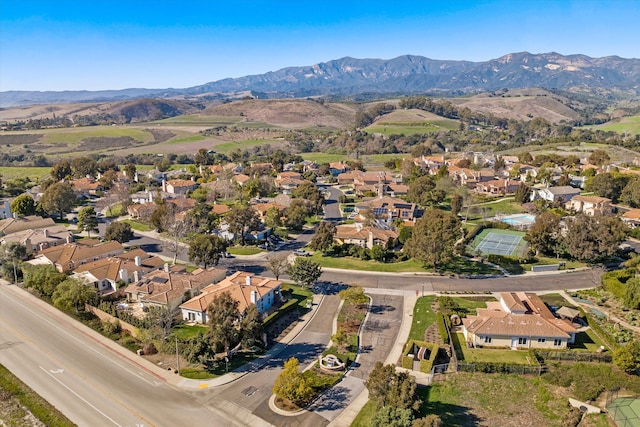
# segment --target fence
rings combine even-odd
[[[640,425],[640,400],[636,397],[618,397],[619,390],[609,390],[607,393],[606,402],[605,406],[609,415],[614,421],[618,427],[635,427]]]
[[[554,264],[552,265],[536,265],[532,266],[532,272],[556,271],[560,269],[560,264]]]
[[[590,362],[612,363],[612,355],[608,353],[576,352],[577,351],[542,351],[538,350],[534,353],[545,360],[558,361]]]
[[[93,314],[98,317],[101,321],[108,322],[112,322],[116,321],[119,322],[121,329],[128,331],[133,337],[137,337],[137,328],[134,326],[120,319],[109,314],[102,310],[88,304],[85,304],[85,310]]]
[[[457,370],[463,372],[501,373],[518,374],[525,375],[527,374],[540,376],[545,369],[541,366],[532,366],[513,364],[515,365],[500,363],[485,362],[467,363],[461,363],[459,362],[457,366]]]

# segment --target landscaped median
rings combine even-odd
[[[302,371],[296,358],[292,358],[285,362],[284,369],[279,375],[273,388],[274,397],[270,402],[278,413],[285,413],[295,414],[304,408],[308,406],[326,391],[340,381],[357,355],[359,340],[358,334],[366,315],[369,298],[365,295],[362,288],[358,286],[353,286],[339,292],[343,303],[337,321],[337,332],[331,336],[333,345],[324,351],[320,359]]]

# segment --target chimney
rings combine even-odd
[[[245,278],[245,282],[246,286],[251,286],[252,284],[252,276],[248,275]]]
[[[128,271],[125,269],[120,269],[119,274],[119,278],[123,281],[127,283],[129,282],[129,280]]]
[[[250,300],[253,305],[257,304],[257,291],[253,290],[250,293]]]
[[[373,232],[371,231],[369,231],[368,236],[368,246],[366,246],[370,249],[373,248],[374,244]]]
[[[43,229],[43,232],[44,238],[48,238],[49,236],[49,230],[47,229]]]
[[[170,272],[170,267],[169,263],[165,263],[164,266],[164,271],[168,273]]]
[[[67,244],[70,244],[73,240],[72,241],[72,236],[67,236],[65,240]]]
[[[165,179],[163,178],[161,183],[162,185],[162,190],[163,192],[167,192],[167,184]]]
[[[140,279],[140,275],[139,271],[135,270],[134,269],[133,276],[133,280],[134,282],[138,282]]]
[[[141,257],[139,256],[135,256],[134,261],[135,259],[135,265],[137,266],[141,266]]]

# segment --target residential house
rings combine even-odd
[[[9,218],[13,215],[12,214],[10,206],[11,205],[11,201],[7,199],[2,199],[4,200],[0,200],[0,220]]]
[[[270,278],[258,276],[253,273],[238,271],[216,284],[210,285],[203,289],[201,293],[180,305],[183,320],[203,324],[207,323],[207,310],[215,298],[224,292],[228,292],[234,300],[238,301],[239,312],[243,313],[251,304],[255,304],[261,314],[265,313],[277,302],[281,300],[281,281]]]
[[[67,243],[53,247],[44,249],[38,252],[34,259],[26,262],[33,264],[45,264],[54,265],[59,272],[67,273],[84,264],[101,259],[115,256],[121,254],[124,250],[122,244],[115,241],[111,241],[104,243],[100,243],[96,240],[84,240],[78,243]]]
[[[475,188],[476,185],[481,182],[486,182],[495,179],[495,175],[492,171],[486,170],[481,170],[477,171],[469,168],[461,168],[457,166],[448,166],[449,177],[460,186],[471,188]]]
[[[548,349],[566,349],[567,345],[574,342],[577,331],[569,321],[557,318],[536,294],[520,292],[501,293],[498,302],[487,302],[487,309],[477,309],[477,315],[463,318],[463,333],[468,346],[475,347],[491,347],[521,349],[539,348]]]
[[[84,264],[74,269],[73,276],[88,285],[95,287],[100,294],[118,291],[118,281],[127,284],[139,281],[145,274],[163,267],[164,261],[159,257],[150,255],[140,249],[137,249],[132,251],[120,254],[114,257],[105,258]]]
[[[252,205],[252,208],[258,212],[263,223],[266,213],[269,209],[274,208],[278,209],[280,216],[283,216],[286,209],[286,206],[273,202],[268,202],[264,203],[257,203]]]
[[[242,186],[248,181],[252,178],[250,176],[241,173],[233,175],[231,179],[239,185]]]
[[[283,194],[290,194],[292,190],[296,188],[306,182],[308,182],[307,180],[303,179],[301,174],[297,172],[289,171],[278,173],[275,182],[276,186],[282,190]]]
[[[430,174],[435,174],[441,167],[445,165],[445,160],[444,155],[438,155],[428,156],[422,155],[419,157],[413,159],[414,164]]]
[[[363,201],[355,206],[354,213],[360,213],[369,210],[374,214],[375,218],[389,222],[391,222],[396,219],[409,220],[413,220],[422,216],[423,212],[416,203],[410,203],[400,199],[387,196],[383,196]]]
[[[350,166],[346,163],[342,161],[338,162],[330,162],[329,165],[331,175],[336,176],[337,176],[342,173],[344,173],[350,171]]]
[[[162,179],[162,191],[172,194],[184,195],[188,192],[195,190],[199,186],[195,181],[182,179],[172,179],[167,181]]]
[[[78,198],[88,198],[91,196],[95,196],[98,191],[103,191],[104,187],[100,183],[100,182],[95,180],[95,178],[87,176],[87,177],[71,180],[70,183],[75,193]]]
[[[512,194],[516,192],[520,184],[520,181],[513,181],[508,178],[504,179],[496,179],[484,182],[476,183],[476,191],[490,194],[495,195],[499,194],[500,195]]]
[[[5,244],[11,242],[17,242],[25,246],[28,253],[56,246],[74,241],[73,233],[68,230],[64,225],[55,225],[50,227],[35,229],[29,229],[7,234],[0,238],[0,244]]]
[[[219,281],[225,277],[225,270],[215,268],[206,270],[198,269],[190,273],[183,268],[171,268],[166,263],[163,269],[152,271],[142,278],[126,287],[125,292],[128,303],[138,303],[148,306],[162,307],[172,310],[176,308],[186,300],[200,293],[206,286]]]
[[[134,219],[139,219],[148,220],[158,206],[153,202],[150,202],[142,204],[132,204],[127,207],[127,212],[130,217]]]
[[[550,202],[554,202],[565,203],[570,201],[574,197],[580,194],[580,190],[570,186],[558,186],[556,187],[550,187],[538,189],[533,189],[531,196],[531,201],[534,201],[538,199],[542,199]]]
[[[621,217],[621,220],[627,225],[632,228],[634,228],[638,226],[640,226],[640,209],[632,209],[624,213]]]
[[[148,189],[146,190],[137,192],[130,195],[130,199],[133,204],[138,204],[153,203],[158,193],[150,191]]]
[[[53,227],[56,225],[53,219],[49,218],[45,218],[35,215],[18,218],[9,217],[0,221],[0,236],[2,236],[17,232],[33,229],[39,229]]]
[[[614,211],[611,205],[611,199],[597,196],[591,196],[575,195],[566,205],[566,209],[574,211],[578,213],[583,213],[589,216],[598,216],[610,214]]]
[[[375,227],[363,227],[356,225],[338,225],[336,228],[336,233],[334,237],[334,241],[339,244],[351,244],[356,245],[370,249],[376,245],[380,245],[386,247],[398,237],[398,233],[393,230],[386,230]]]

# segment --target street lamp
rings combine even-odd
[[[179,358],[178,343],[178,339],[177,334],[175,338],[176,346],[176,370],[179,376],[180,371],[179,362]]]

